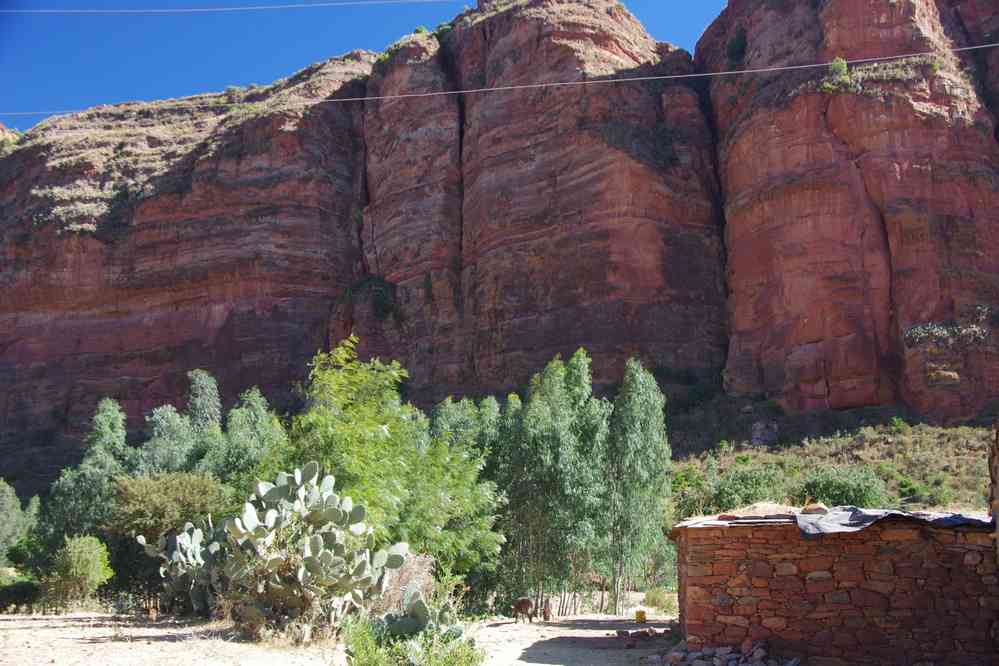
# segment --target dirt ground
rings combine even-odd
[[[225,625],[164,619],[154,622],[94,613],[78,613],[58,616],[0,615],[0,665],[35,666],[54,664],[61,666],[175,666],[179,663],[191,663],[208,666],[340,666],[346,663],[342,648],[331,644],[307,647],[257,645],[233,640]],[[487,653],[486,666],[547,665],[582,666],[614,666],[637,665],[641,657],[667,649],[673,642],[669,639],[638,640],[617,638],[616,630],[651,627],[661,630],[670,626],[667,621],[654,620],[641,627],[632,621],[606,616],[586,615],[551,622],[517,623],[506,619],[486,621],[470,628],[477,645]]]
[[[643,657],[666,650],[679,639],[659,637],[651,640],[622,639],[616,636],[617,630],[634,630],[651,627],[659,631],[676,626],[667,620],[652,618],[649,624],[638,625],[632,620],[600,615],[586,615],[560,619],[549,623],[516,623],[512,620],[487,621],[478,625],[473,632],[477,645],[487,653],[486,666],[556,665],[561,666],[612,666],[637,665]]]
[[[0,665],[32,666],[54,664],[61,666],[172,666],[179,664],[194,664],[212,666],[311,666],[346,663],[342,651],[335,646],[316,646],[305,648],[263,646],[230,640],[223,625],[164,620],[153,623],[101,614],[69,614],[57,616],[0,615]]]

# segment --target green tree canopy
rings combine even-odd
[[[610,423],[605,466],[609,545],[610,558],[613,564],[614,588],[619,592],[622,575],[640,566],[643,558],[655,551],[663,536],[669,486],[670,453],[665,422],[665,399],[654,378],[636,359],[627,362],[621,388],[615,400]]]
[[[457,441],[445,431],[434,437],[424,413],[400,399],[400,386],[408,375],[397,362],[385,363],[377,359],[360,362],[357,353],[357,338],[349,337],[330,352],[318,354],[313,361],[306,393],[308,408],[293,421],[290,466],[315,459],[336,478],[341,491],[366,505],[379,541],[402,540],[461,570],[495,557],[500,537],[492,530],[496,501],[494,485],[479,481],[484,458],[476,446]]]

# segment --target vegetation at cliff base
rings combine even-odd
[[[986,475],[984,458],[991,432],[980,428],[937,428],[873,413],[809,415],[814,425],[853,424],[833,434],[803,436],[774,404],[736,404],[720,394],[669,406],[655,375],[632,358],[612,394],[596,393],[586,350],[553,359],[518,392],[507,395],[443,400],[427,413],[402,398],[408,373],[398,362],[360,358],[356,337],[312,358],[299,412],[278,416],[258,389],[247,390],[226,410],[216,380],[204,370],[191,370],[185,403],[150,409],[139,441],[129,443],[125,413],[113,398],[100,399],[85,438],[82,462],[63,471],[43,500],[22,504],[10,487],[0,481],[0,505],[7,519],[0,531],[0,552],[17,570],[17,578],[0,582],[0,602],[15,609],[66,608],[111,594],[133,610],[154,595],[165,612],[226,617],[244,637],[305,642],[339,636],[355,663],[477,665],[485,658],[466,635],[461,613],[508,612],[513,601],[525,596],[567,615],[586,602],[595,610],[621,613],[627,589],[644,589],[646,606],[673,612],[677,553],[665,535],[673,524],[690,516],[727,511],[762,501],[898,508],[982,505]],[[393,572],[407,579],[415,556],[431,558],[432,589],[413,584],[392,593]],[[698,441],[749,425],[767,444],[734,438],[696,453]],[[674,463],[670,438],[683,442]]]

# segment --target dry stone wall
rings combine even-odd
[[[993,442],[989,458],[989,468],[991,477],[989,507],[991,515],[997,518],[996,523],[996,532],[994,536],[997,558],[997,562],[999,562],[999,426],[997,426],[996,434],[996,438]]]
[[[976,528],[940,529],[905,521],[887,520],[860,532],[805,539],[792,520],[761,524],[703,528],[680,528],[673,533],[678,545],[681,622],[690,648],[739,645],[746,641],[767,641],[773,653],[788,657],[808,657],[808,664],[999,664],[999,580],[990,531]]]

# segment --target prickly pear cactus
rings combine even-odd
[[[180,531],[163,534],[156,545],[148,544],[143,536],[139,535],[137,539],[148,555],[161,560],[160,574],[164,579],[164,598],[170,607],[178,598],[186,597],[195,613],[208,617],[224,585],[221,575],[221,563],[225,556],[225,543],[224,532],[215,526],[209,516],[196,526],[188,521]]]
[[[372,530],[365,524],[366,508],[336,494],[333,476],[319,477],[319,465],[313,462],[290,474],[280,473],[274,483],[260,482],[239,516],[226,522],[225,527],[233,550],[224,567],[236,598],[235,615],[242,628],[251,635],[294,628],[301,640],[308,640],[317,625],[336,625],[345,613],[381,595],[386,583],[386,570],[402,567],[408,548],[404,542],[374,553]]]
[[[382,617],[380,621],[387,634],[395,638],[411,637],[426,631],[441,635],[448,641],[459,638],[463,635],[464,627],[456,622],[456,614],[450,602],[445,602],[436,612],[430,608],[420,591],[415,589],[407,591],[403,604],[404,614],[388,614]]]

